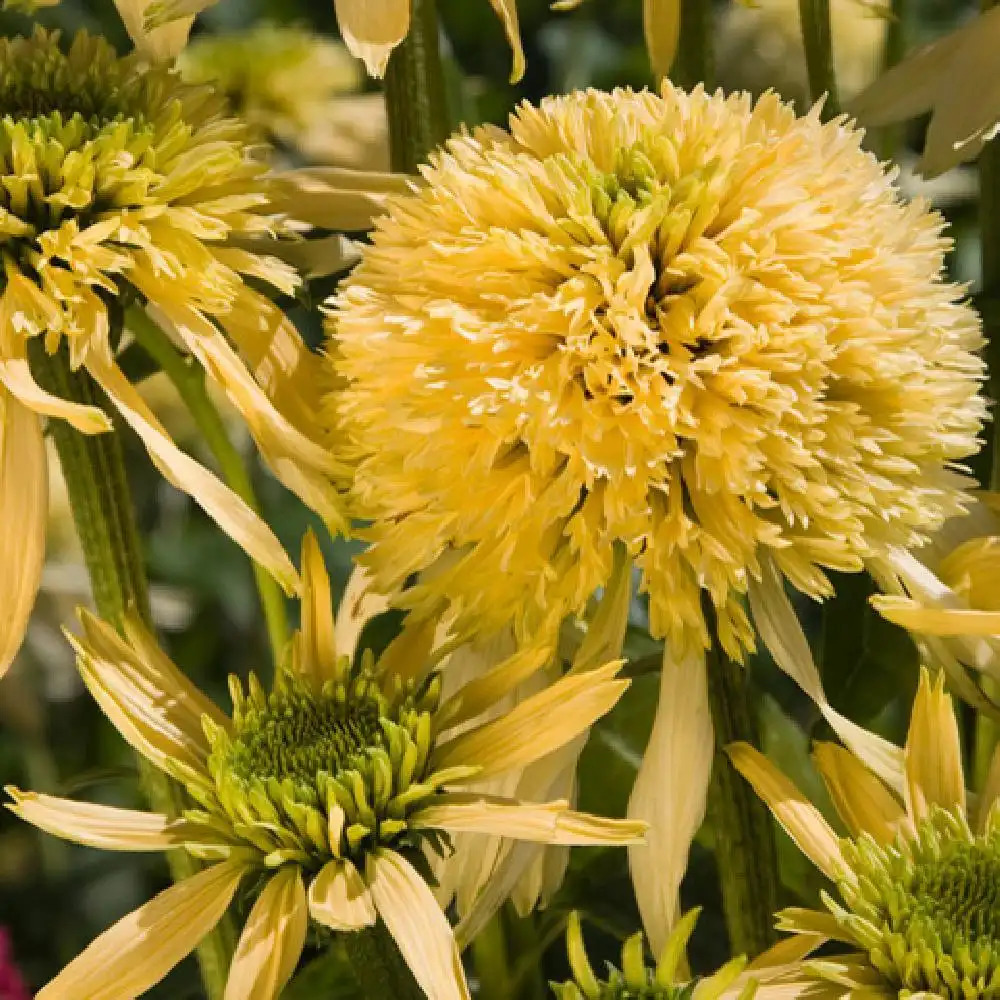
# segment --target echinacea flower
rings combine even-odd
[[[975,451],[983,414],[980,323],[960,288],[944,281],[942,220],[921,202],[904,203],[883,168],[844,119],[822,124],[817,108],[802,118],[778,99],[686,93],[666,83],[660,92],[580,92],[518,108],[506,132],[491,126],[455,136],[425,169],[423,187],[390,201],[359,266],[342,285],[329,313],[330,359],[335,388],[328,397],[337,458],[352,469],[350,503],[372,545],[362,558],[380,591],[424,614],[448,606],[458,633],[491,634],[511,624],[525,636],[555,612],[576,613],[610,577],[616,550],[624,547],[649,595],[651,632],[668,640],[662,682],[687,708],[655,729],[633,801],[638,816],[657,819],[648,848],[635,884],[662,905],[664,872],[678,881],[684,869],[676,812],[691,835],[700,821],[713,740],[705,685],[706,604],[722,646],[738,658],[758,633],[841,733],[882,754],[886,750],[827,705],[817,673],[773,649],[787,631],[785,581],[816,599],[832,592],[825,570],[856,571],[888,549],[915,546],[969,501],[957,461]]]
[[[933,177],[963,162],[975,159],[1000,127],[1000,81],[995,56],[1000,39],[1000,8],[984,11],[961,27],[913,53],[885,73],[851,103],[849,110],[865,123],[875,126],[909,119],[932,111],[923,154],[917,169],[926,176]]]
[[[558,1000],[686,1000],[752,1000],[757,989],[757,981],[751,976],[743,974],[746,962],[744,957],[734,958],[713,974],[690,981],[681,975],[687,943],[694,929],[700,911],[696,909],[686,914],[671,932],[655,966],[651,969],[646,965],[644,940],[641,932],[629,938],[623,945],[621,968],[607,967],[605,977],[601,978],[595,973],[587,956],[579,915],[575,912],[570,915],[567,931],[567,953],[574,980],[563,984],[553,984],[553,992]]]
[[[40,368],[82,369],[93,378],[170,483],[185,491],[290,592],[298,586],[294,567],[272,532],[244,502],[175,445],[118,364],[124,310],[143,310],[226,392],[276,476],[333,524],[339,519],[337,499],[327,480],[337,466],[319,443],[317,363],[283,313],[246,279],[289,293],[300,280],[288,265],[260,250],[287,226],[273,209],[267,164],[257,156],[245,125],[227,115],[223,101],[208,89],[188,86],[167,69],[146,66],[136,57],[119,58],[106,41],[80,33],[64,51],[58,34],[37,29],[30,38],[0,39],[0,179],[0,262],[0,503],[5,561],[3,627],[0,631],[0,672],[6,669],[23,636],[42,562],[47,488],[41,420],[63,420],[82,434],[107,433],[112,419],[100,406],[73,402],[49,391],[52,377],[40,378]]]
[[[996,901],[1000,864],[1000,756],[995,757],[987,782],[975,801],[966,793],[959,728],[942,677],[933,683],[925,669],[921,674],[904,752],[905,780],[902,788],[890,788],[870,772],[856,757],[836,744],[817,743],[813,757],[848,834],[840,837],[821,814],[784,775],[748,744],[730,746],[730,757],[806,857],[833,882],[834,890],[822,893],[823,910],[792,908],[779,913],[778,927],[795,935],[820,935],[851,950],[806,961],[758,993],[761,999],[773,998],[936,997],[946,1000],[994,996],[1000,987],[1000,937]]]
[[[309,922],[346,934],[383,922],[430,1000],[458,1000],[469,996],[452,930],[419,869],[424,850],[443,852],[450,834],[475,831],[552,844],[628,844],[641,838],[645,825],[573,812],[565,801],[530,802],[466,793],[465,784],[537,760],[573,738],[613,705],[628,684],[615,678],[621,662],[564,678],[509,713],[448,738],[441,733],[481,714],[506,691],[504,676],[481,678],[444,701],[429,652],[430,633],[422,624],[405,630],[377,661],[367,651],[353,660],[336,649],[329,583],[316,540],[308,535],[303,548],[304,601],[301,632],[295,636],[274,689],[268,693],[252,674],[246,687],[232,679],[233,716],[228,717],[190,684],[137,621],[127,622],[124,640],[107,624],[83,612],[83,636],[75,640],[83,680],[131,746],[186,788],[195,804],[180,820],[9,789],[13,812],[49,832],[86,845],[117,850],[183,849],[213,864],[169,889],[107,930],[38,994],[38,1000],[80,996],[93,1000],[131,1000],[155,984],[213,928],[243,882],[259,889],[230,969],[226,1000],[276,998],[297,965]]]

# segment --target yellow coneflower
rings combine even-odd
[[[85,435],[110,431],[112,418],[101,409],[54,396],[36,380],[37,366],[58,355],[58,364],[88,371],[142,442],[164,477],[190,495],[290,592],[298,585],[293,566],[272,532],[242,501],[176,446],[117,364],[124,306],[143,309],[225,390],[277,477],[334,523],[340,515],[327,478],[337,467],[318,442],[316,362],[282,312],[244,278],[290,293],[299,282],[294,270],[274,257],[233,245],[240,240],[258,248],[285,225],[273,211],[267,165],[254,155],[246,126],[226,115],[223,102],[208,89],[188,86],[167,69],[146,67],[135,57],[119,58],[105,40],[81,34],[63,51],[58,34],[37,30],[30,38],[0,39],[0,178],[0,264],[0,461],[4,469],[0,490],[6,560],[3,627],[0,631],[0,670],[5,669],[21,638],[36,588],[44,544],[46,481],[41,418],[64,420]]]
[[[873,775],[855,756],[835,744],[816,744],[814,759],[848,835],[842,838],[794,785],[759,753],[744,743],[730,747],[730,756],[804,854],[834,883],[837,892],[823,893],[824,910],[793,908],[779,914],[778,928],[796,935],[819,936],[848,945],[850,952],[805,961],[772,984],[760,987],[759,998],[938,997],[947,1000],[994,996],[1000,987],[1000,930],[995,899],[1000,871],[1000,814],[996,807],[1000,785],[1000,754],[995,759],[988,781],[973,808],[966,793],[958,725],[942,680],[932,683],[927,672],[922,671],[904,752],[905,780],[901,789],[890,788]]]
[[[490,634],[512,623],[526,635],[555,612],[574,613],[609,579],[619,547],[635,562],[649,596],[651,632],[668,640],[663,682],[689,706],[670,726],[657,724],[637,789],[640,816],[671,787],[688,826],[697,827],[711,753],[711,728],[705,696],[706,603],[713,606],[719,640],[734,657],[754,642],[745,596],[761,636],[843,734],[886,752],[827,705],[814,667],[776,647],[800,644],[783,583],[819,599],[831,593],[824,570],[857,571],[873,556],[917,544],[968,501],[955,462],[975,451],[983,414],[979,321],[960,288],[943,280],[943,222],[922,203],[904,204],[884,170],[844,120],[822,124],[817,108],[802,118],[778,99],[686,93],[667,83],[660,92],[581,92],[518,108],[507,132],[491,127],[456,136],[430,161],[421,189],[391,201],[358,268],[343,285],[331,308],[329,423],[336,428],[337,457],[352,468],[353,513],[372,522],[365,561],[379,590],[426,613],[447,604],[459,632]],[[650,866],[679,878],[685,865],[648,849]]]
[[[422,625],[404,631],[377,662],[368,652],[353,660],[336,649],[329,585],[317,542],[309,535],[303,547],[303,629],[294,639],[274,690],[267,693],[253,675],[246,688],[232,680],[233,715],[229,718],[192,686],[136,621],[128,622],[124,641],[109,625],[83,613],[83,636],[73,640],[86,685],[129,744],[187,788],[195,805],[173,824],[165,817],[10,790],[16,814],[53,834],[91,846],[121,850],[184,849],[215,864],[171,888],[105,932],[38,994],[39,1000],[84,996],[92,1000],[129,1000],[153,986],[213,928],[243,881],[260,887],[230,969],[226,1000],[275,998],[296,967],[309,920],[338,932],[360,931],[382,921],[430,1000],[456,1000],[469,997],[452,929],[417,868],[424,851],[442,852],[451,833],[480,832],[554,844],[629,844],[641,839],[644,825],[574,813],[565,801],[535,803],[464,792],[466,784],[534,761],[571,740],[616,702],[628,684],[616,678],[620,661],[562,679],[509,713],[448,738],[442,732],[481,715],[511,682],[505,673],[471,683],[445,700],[428,654],[428,630]]]

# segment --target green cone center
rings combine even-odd
[[[975,846],[938,862],[923,863],[916,866],[913,883],[910,888],[912,916],[931,921],[944,942],[966,941],[971,945],[1000,943],[1000,859],[994,856],[977,853]]]

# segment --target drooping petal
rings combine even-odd
[[[410,0],[335,0],[335,9],[342,37],[351,53],[364,61],[369,72],[373,77],[380,78],[384,75],[391,51],[406,37],[409,30],[411,11]]]
[[[361,565],[356,565],[348,579],[337,610],[335,622],[335,646],[340,653],[353,659],[357,649],[357,643],[366,624],[374,617],[388,610],[390,604],[388,598],[373,591],[373,579],[369,570]]]
[[[357,869],[349,860],[334,860],[324,866],[309,887],[309,912],[316,921],[336,931],[351,932],[375,925],[378,915],[369,890]]]
[[[907,815],[901,804],[878,778],[873,775],[854,755],[836,744],[822,742],[814,744],[813,757],[839,815],[855,838],[866,831],[880,844],[892,843]]]
[[[48,498],[48,463],[39,417],[0,388],[0,533],[0,564],[3,568],[0,602],[3,611],[0,632],[0,678],[7,671],[22,644],[39,586],[44,562]]]
[[[297,593],[299,586],[298,577],[290,560],[273,532],[253,510],[215,476],[178,448],[134,388],[116,367],[92,357],[87,362],[88,369],[105,391],[126,421],[141,439],[153,463],[170,483],[192,497],[221,528],[257,562],[272,574],[289,594]]]
[[[510,83],[515,84],[521,81],[524,74],[525,66],[525,57],[521,39],[516,4],[515,0],[489,0],[492,6],[501,20],[513,53],[513,63],[510,76]]]
[[[902,627],[915,632],[938,636],[970,636],[993,637],[1000,636],[1000,612],[965,608],[951,608],[927,606],[914,599],[889,595],[879,595],[871,598],[871,603],[885,618]]]
[[[153,851],[166,849],[176,846],[185,840],[183,829],[164,815],[141,812],[27,792],[8,786],[5,790],[15,802],[7,808],[22,819],[53,835],[81,844],[101,849],[124,851]]]
[[[94,434],[109,432],[113,426],[111,419],[100,408],[71,402],[49,393],[38,385],[31,373],[27,360],[23,357],[0,358],[0,384],[27,408],[38,414],[64,420],[81,433]]]
[[[36,995],[37,1000],[133,1000],[157,983],[209,933],[227,909],[245,872],[245,865],[234,862],[225,862],[214,866],[168,888],[148,903],[123,918],[97,938],[55,978]]]
[[[616,550],[614,566],[597,608],[587,627],[587,631],[573,659],[572,671],[589,670],[621,656],[628,622],[632,585],[633,562],[623,552]]]
[[[409,192],[416,181],[405,175],[361,171],[331,167],[310,167],[279,173],[273,178],[271,204],[274,211],[283,213],[317,227],[347,232],[362,232],[371,229],[376,218],[384,213],[390,196]],[[345,2],[366,2],[366,0],[345,0]]]
[[[129,35],[138,51],[154,62],[165,62],[178,55],[185,45],[193,22],[193,16],[182,16],[172,20],[168,18],[160,27],[153,27],[146,22],[150,12],[155,16],[158,0],[114,0]]]
[[[628,809],[628,817],[650,824],[645,845],[629,848],[629,867],[645,931],[655,954],[661,953],[680,912],[678,892],[687,864],[690,846],[704,816],[714,751],[714,737],[709,707],[705,655],[699,648],[677,662],[665,651],[657,710],[651,735],[634,785]]]
[[[680,0],[643,0],[644,34],[654,76],[658,79],[667,76],[675,58],[680,34]]]
[[[275,1000],[293,974],[303,950],[308,923],[308,910],[301,870],[296,866],[287,866],[271,877],[252,908],[233,957],[223,1000]]]
[[[907,783],[907,810],[912,820],[923,819],[934,805],[949,810],[958,809],[964,813],[966,802],[960,735],[952,701],[945,690],[943,677],[932,684],[928,671],[922,669],[911,717],[904,754]]]
[[[335,679],[338,654],[336,643],[333,610],[333,602],[329,577],[318,541],[310,528],[304,537],[302,545],[301,566],[303,593],[301,604],[301,654],[299,670],[319,687],[324,681]]]
[[[747,779],[767,805],[777,820],[805,855],[831,880],[842,877],[847,870],[842,857],[837,836],[817,808],[808,801],[787,777],[775,768],[767,758],[748,744],[736,743],[725,748],[734,767]]]
[[[410,863],[394,851],[380,850],[368,857],[366,876],[376,908],[418,983],[430,1000],[471,1000],[455,939],[451,927],[427,884]]]
[[[466,765],[480,767],[479,778],[524,766],[563,746],[611,709],[628,687],[628,682],[616,679],[623,665],[619,660],[592,671],[567,675],[546,689],[521,703],[502,717],[464,733],[438,746],[432,764],[437,768]]]

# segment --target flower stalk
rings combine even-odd
[[[407,37],[393,52],[388,64],[385,81],[385,94],[389,125],[390,151],[392,169],[397,172],[416,173],[418,166],[426,160],[428,153],[447,139],[450,129],[446,89],[441,59],[436,0],[413,0],[410,31]]]
[[[833,58],[830,7],[830,0],[799,0],[799,7],[811,99],[817,101],[825,96],[823,111],[824,120],[835,118],[841,111]]]
[[[773,917],[778,908],[778,875],[776,845],[772,825],[767,811],[734,769],[722,749],[735,739],[758,744],[758,732],[753,712],[749,677],[746,669],[725,655],[716,642],[708,655],[709,700],[717,746],[708,797],[707,810],[712,829],[725,918],[733,954],[760,954],[774,942]]]
[[[689,89],[700,83],[710,92],[715,85],[715,56],[713,42],[713,5],[702,0],[684,0],[681,4],[680,42],[670,76],[679,85]]]
[[[98,612],[119,629],[130,609],[151,623],[149,591],[120,438],[116,432],[90,436],[82,434],[61,420],[51,420],[48,428],[57,449]],[[103,395],[88,374],[71,371],[65,351],[49,356],[38,341],[28,345],[33,375],[44,388],[74,402],[107,408]],[[236,934],[225,920],[198,948],[198,959],[205,990],[210,1000],[221,1000]],[[153,810],[169,816],[179,816],[184,808],[183,793],[176,784],[140,757],[139,778],[141,789]],[[199,871],[199,862],[183,851],[174,851],[168,855],[172,880],[179,881]]]
[[[425,995],[416,982],[400,952],[381,920],[376,926],[344,935],[345,949],[353,971],[365,997],[391,997],[395,1000],[425,1000]]]

